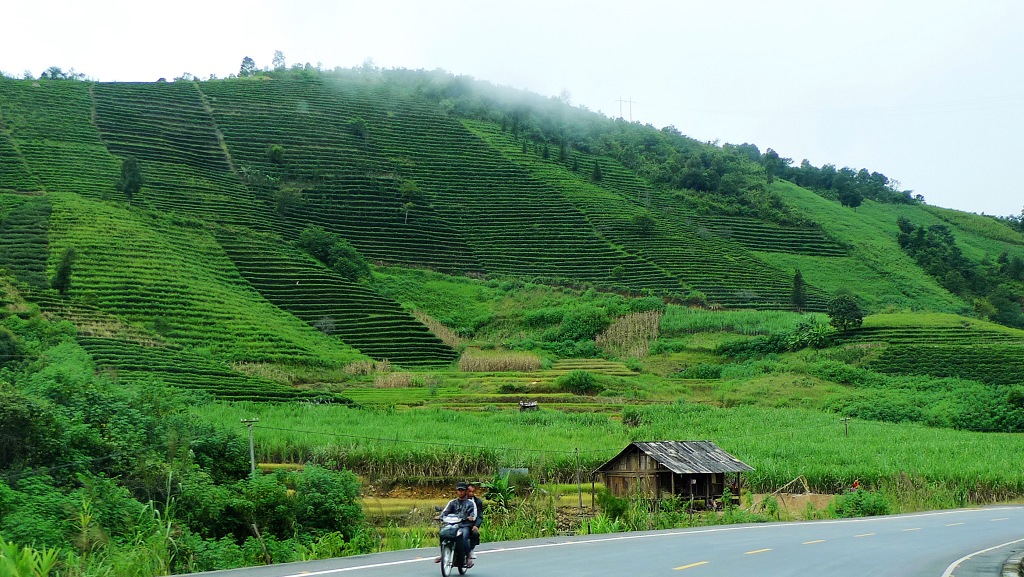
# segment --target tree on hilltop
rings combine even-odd
[[[239,75],[243,77],[250,77],[256,74],[256,65],[254,61],[251,57],[247,56],[242,59],[240,68]]]
[[[276,50],[273,57],[272,62],[273,67],[275,71],[282,71],[286,69],[286,62],[285,57],[282,51]]]

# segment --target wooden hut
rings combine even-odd
[[[731,487],[734,497],[738,497],[739,474],[753,469],[726,452],[710,441],[655,441],[651,442],[633,442],[614,457],[594,471],[613,495],[621,497],[637,494],[656,499],[677,495],[684,499],[700,501],[710,504],[721,498],[727,486]]]

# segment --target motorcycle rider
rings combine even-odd
[[[484,505],[480,498],[476,496],[477,483],[469,482],[467,488],[467,496],[475,502],[477,509],[477,515],[473,525],[470,537],[471,553],[471,558],[476,560],[475,548],[480,544],[480,533],[479,529],[484,519]]]
[[[460,538],[462,542],[462,550],[466,556],[466,568],[471,568],[473,563],[470,553],[469,535],[478,515],[476,502],[468,496],[468,483],[461,481],[456,486],[457,497],[449,502],[440,514],[441,518],[451,514],[457,515],[464,520],[459,524],[463,529]],[[441,563],[441,557],[435,558],[435,563]]]

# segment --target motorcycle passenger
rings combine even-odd
[[[462,550],[466,555],[466,568],[472,567],[473,562],[469,555],[470,551],[469,536],[471,529],[477,517],[477,507],[475,501],[468,497],[468,484],[465,482],[459,482],[456,486],[457,498],[450,500],[439,516],[443,517],[447,515],[453,514],[458,516],[464,520],[459,524],[463,529],[460,539],[461,539]],[[438,563],[442,560],[438,556],[434,563]]]
[[[484,505],[480,498],[476,496],[477,485],[471,481],[467,487],[467,496],[475,502],[477,509],[477,515],[473,525],[470,537],[471,553],[471,558],[476,560],[475,548],[480,544],[480,533],[479,529],[484,519]]]

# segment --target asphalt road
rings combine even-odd
[[[886,576],[957,577],[999,577],[1003,561],[1024,546],[1024,506],[982,508],[842,520],[721,526],[679,530],[556,538],[485,544],[479,546],[477,564],[468,574],[475,577],[616,576],[717,577],[783,576],[878,577]],[[323,576],[394,577],[440,575],[439,566],[433,563],[436,547],[346,558],[205,573],[203,577],[316,577]]]

